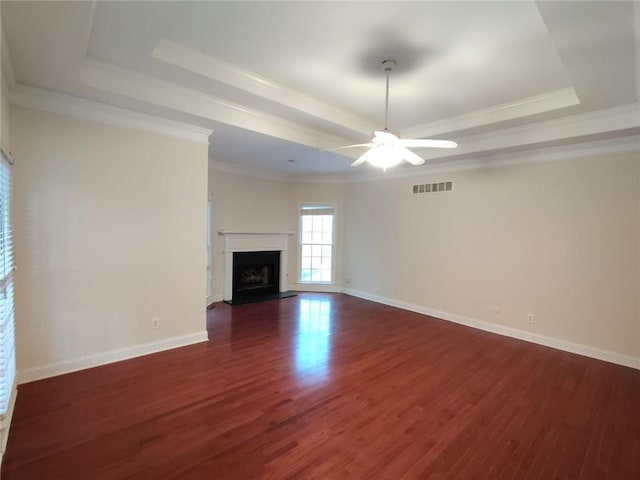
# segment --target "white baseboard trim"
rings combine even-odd
[[[345,288],[343,293],[364,299],[414,312],[434,317],[489,332],[522,340],[542,345],[564,351],[589,357],[640,370],[640,357],[634,357],[556,338],[542,335],[450,313],[437,310],[357,290]]]
[[[13,413],[17,396],[17,380],[14,380],[9,401],[7,412],[5,415],[0,416],[0,466],[1,466],[4,453],[6,449],[11,423]]]
[[[290,291],[311,292],[337,293],[344,292],[341,286],[333,284],[292,284],[287,286]]]
[[[208,335],[206,330],[198,333],[184,335],[109,351],[78,358],[56,362],[24,369],[18,372],[18,384],[20,384],[64,374],[128,359],[202,342],[208,341]]]

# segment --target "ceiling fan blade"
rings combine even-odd
[[[405,147],[414,148],[457,148],[458,144],[456,142],[447,140],[423,139],[398,139],[399,144]]]
[[[330,149],[326,149],[322,151],[325,151],[330,152],[345,149],[361,147],[372,147],[375,145],[374,144],[370,142],[368,143],[351,145],[338,147]]]
[[[404,147],[398,147],[402,149],[403,157],[405,160],[415,166],[421,165],[425,163],[425,160],[410,150]]]
[[[366,162],[370,156],[373,150],[369,150],[366,152],[354,161],[350,166],[354,167],[358,166]]]

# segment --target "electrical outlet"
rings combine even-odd
[[[527,317],[527,323],[530,324],[535,324],[535,315],[531,313],[529,313]]]
[[[160,324],[159,326],[160,318],[158,317],[153,317],[151,320],[151,328],[152,330],[156,330],[159,329]]]

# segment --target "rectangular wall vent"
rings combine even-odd
[[[413,185],[412,190],[413,194],[432,193],[453,191],[453,181],[447,181],[445,182],[431,183],[425,184]]]

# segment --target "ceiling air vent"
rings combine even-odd
[[[453,191],[453,181],[447,181],[445,182],[432,183],[413,185],[412,190],[413,194],[432,193]]]

